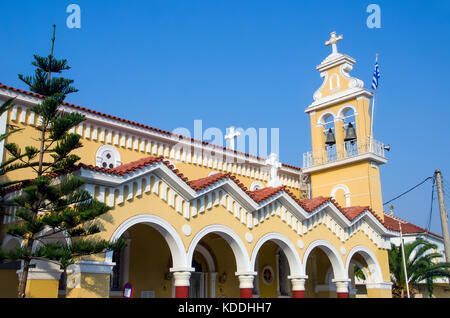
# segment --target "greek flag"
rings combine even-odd
[[[374,90],[376,90],[378,86],[380,75],[380,73],[378,63],[378,57],[377,57],[375,66],[374,75],[373,73],[372,88]]]

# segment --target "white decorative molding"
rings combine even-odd
[[[253,236],[249,231],[245,236],[246,240],[249,244],[253,242]]]
[[[214,233],[222,237],[229,245],[233,251],[236,259],[236,265],[238,273],[248,273],[253,271],[250,265],[248,253],[246,248],[240,237],[231,229],[223,225],[211,225],[204,228],[197,233],[192,240],[189,246],[187,256],[187,262],[190,264],[192,261],[194,252],[196,247],[202,238],[211,233]]]
[[[116,230],[111,237],[110,242],[114,242],[122,236],[125,232],[127,230],[134,225],[139,224],[145,224],[154,228],[163,235],[168,245],[171,252],[174,268],[192,268],[186,264],[192,264],[192,259],[190,263],[187,262],[185,249],[181,238],[173,226],[165,220],[155,215],[145,214],[141,214],[132,217],[123,222]],[[106,263],[112,263],[113,251],[106,252]]]
[[[253,181],[250,186],[250,191],[253,191],[264,188],[264,186],[261,182],[257,181]]]
[[[337,104],[342,103],[348,100],[355,99],[362,96],[369,98],[373,98],[373,94],[369,91],[365,89],[356,87],[355,88],[351,88],[325,97],[315,101],[305,109],[306,114],[312,111],[317,111],[324,108]]]
[[[238,275],[239,283],[239,288],[242,289],[253,289],[253,284],[254,276],[252,275]]]
[[[27,279],[32,280],[59,280],[63,270],[61,270],[59,265],[54,262],[37,260],[31,260],[31,264],[35,266],[34,268],[29,268],[28,275]],[[16,272],[18,275],[20,280],[22,276],[22,268]],[[22,264],[23,267],[23,261]]]
[[[346,207],[350,207],[351,205],[350,196],[351,198],[350,192],[347,186],[342,184],[341,184],[334,187],[331,192],[331,196],[334,200],[335,198],[336,192],[339,190],[343,190],[346,202]]]
[[[190,280],[191,272],[187,271],[174,271],[172,272],[175,280],[175,286],[179,287],[184,286],[190,286]]]
[[[270,241],[275,242],[283,252],[287,259],[289,264],[291,276],[304,276],[305,272],[302,265],[301,259],[296,249],[294,244],[285,236],[279,233],[272,232],[274,233],[269,233],[260,238],[253,249],[251,259],[251,269],[255,268],[256,260],[261,247],[267,242]]]
[[[103,145],[98,148],[98,149],[96,153],[96,166],[104,168],[110,168],[109,164],[113,165],[112,169],[113,168],[116,167],[120,166],[122,164],[121,157],[119,152],[114,146],[110,145]],[[104,162],[106,165],[105,167],[103,164]],[[109,154],[110,158],[107,157]]]
[[[186,224],[182,227],[182,231],[185,236],[190,236],[192,234],[192,230],[190,225]]]
[[[392,290],[392,287],[393,283],[391,282],[382,282],[378,283],[365,283],[366,289],[379,289]]]
[[[278,157],[276,153],[271,153],[269,157],[269,159],[267,159],[265,163],[270,167],[270,176],[269,181],[267,184],[268,187],[278,187],[282,185],[278,178],[278,169],[281,168],[282,164],[278,161]]]

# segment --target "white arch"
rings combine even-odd
[[[193,255],[198,243],[202,238],[211,233],[214,233],[222,237],[230,246],[235,256],[237,269],[237,274],[246,274],[253,273],[250,266],[249,257],[247,251],[243,242],[241,239],[234,231],[227,227],[222,225],[211,225],[204,228],[198,232],[191,242],[188,251],[187,256],[187,260],[188,264],[192,264]]]
[[[141,214],[130,218],[125,221],[119,226],[111,237],[110,242],[114,242],[122,236],[127,229],[137,224],[145,224],[157,230],[165,239],[169,247],[172,256],[173,268],[190,269],[191,267],[187,261],[185,249],[182,241],[179,235],[172,225],[165,220],[157,216],[148,214]],[[113,251],[106,252],[106,262],[112,262]]]
[[[96,166],[101,167],[102,167],[103,154],[109,151],[113,154],[114,158],[114,167],[120,166],[122,163],[120,154],[116,147],[107,144],[101,146],[97,149],[96,156]]]
[[[198,244],[195,249],[195,251],[199,252],[204,258],[208,266],[209,273],[210,272],[216,272],[216,270],[214,260],[210,252],[203,246],[199,244]]]
[[[345,113],[348,109],[352,109],[354,112],[354,116],[358,115],[358,113],[355,107],[351,104],[347,104],[343,106],[342,106],[337,113],[337,119],[343,120]]]
[[[328,257],[332,266],[335,279],[340,280],[344,279],[348,279],[348,273],[345,269],[344,264],[336,248],[327,241],[323,240],[316,240],[309,245],[303,257],[303,269],[306,274],[306,267],[309,255],[315,247],[322,249]]]
[[[342,184],[341,184],[334,187],[331,192],[331,196],[334,200],[335,199],[335,195],[338,190],[343,190],[345,194],[346,203],[346,207],[350,207],[351,205],[350,196],[350,192],[347,186]]]
[[[305,272],[302,265],[300,257],[295,248],[294,244],[288,239],[284,236],[278,233],[268,233],[261,238],[256,244],[253,250],[251,260],[251,268],[254,269],[255,267],[257,256],[260,249],[266,242],[271,241],[275,242],[280,248],[284,253],[288,261],[290,270],[290,277],[296,277],[305,276]]]
[[[370,277],[366,277],[366,281],[370,283],[379,283],[383,282],[382,273],[381,268],[374,254],[367,247],[363,246],[355,246],[349,253],[347,257],[346,264],[346,270],[348,274],[351,259],[357,252],[363,257],[367,264],[369,273],[370,273]]]
[[[9,250],[9,248],[7,248],[8,243],[11,241],[11,242],[15,241],[17,242],[17,246],[22,246],[23,242],[23,240],[18,238],[10,235],[6,235],[2,243],[1,247],[5,250]]]
[[[317,126],[321,126],[324,127],[326,123],[325,120],[325,118],[331,116],[333,117],[333,121],[335,120],[336,116],[332,111],[324,111],[326,112],[322,113],[317,122]]]
[[[358,261],[354,259],[352,260],[350,260],[349,267],[353,262],[353,264],[358,266],[360,268],[364,275],[366,279],[365,282],[367,283],[371,275],[370,274],[367,268],[365,268],[363,264]],[[347,269],[350,270],[350,267]],[[349,278],[352,279],[352,277]]]
[[[264,188],[263,184],[261,182],[257,181],[253,181],[250,186],[250,191],[253,191]]]

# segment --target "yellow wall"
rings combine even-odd
[[[274,232],[281,233],[291,241],[302,259],[307,248],[311,243],[317,240],[325,240],[331,243],[338,251],[342,245],[349,252],[356,246],[362,245],[368,248],[376,257],[382,269],[384,281],[390,281],[386,249],[379,249],[361,230],[343,242],[323,224],[318,225],[301,237],[295,232],[278,216],[272,216],[250,229],[239,221],[226,209],[220,205],[216,206],[187,220],[173,208],[168,206],[166,202],[154,194],[144,194],[140,197],[134,197],[132,201],[126,201],[121,205],[116,205],[114,209],[102,218],[105,231],[101,233],[101,237],[109,240],[117,227],[127,219],[140,214],[151,214],[156,215],[167,221],[178,231],[187,251],[193,236],[208,225],[219,224],[226,226],[239,235],[246,246],[248,254],[251,255],[258,240],[266,234]],[[221,265],[225,263],[225,268],[234,268],[224,259],[233,260],[231,248],[227,253],[226,249],[220,250],[213,240],[206,240],[212,250],[216,252],[219,269],[216,271],[220,274],[222,270]],[[190,224],[193,233],[189,236],[183,235],[181,230],[184,224]],[[251,244],[246,242],[245,236],[247,232],[252,233],[254,239]],[[304,241],[304,249],[298,249],[297,243],[300,238]],[[342,255],[344,265],[348,255]],[[235,277],[236,287],[239,281]],[[222,255],[229,255],[222,259]],[[228,275],[229,279],[234,275]],[[221,294],[219,289],[217,295]]]
[[[130,258],[129,281],[133,284],[134,290],[134,297],[141,298],[141,292],[145,290],[147,291],[151,290],[155,290],[155,297],[162,297],[167,298],[172,297],[171,280],[165,280],[165,274],[169,272],[169,268],[171,260],[170,251],[164,239],[159,232],[152,228],[143,224],[138,224],[128,230],[131,239],[130,248]]]
[[[78,278],[80,282],[80,286],[76,288],[66,288],[66,298],[109,298],[110,275],[90,273],[81,273],[73,276],[69,276],[68,280]]]
[[[261,298],[277,298],[278,296],[277,286],[278,280],[277,269],[276,256],[276,252],[278,247],[275,243],[271,242],[267,242],[262,246],[258,255],[258,268],[255,270],[258,274],[260,297]],[[274,277],[273,281],[269,284],[265,283],[262,276],[263,270],[265,266],[269,266],[272,268]]]
[[[18,294],[18,286],[19,282],[18,278],[18,274],[16,273],[17,269],[0,269],[0,283],[1,281],[0,288],[0,298],[17,298]]]
[[[111,142],[107,143],[107,139],[108,129],[105,130],[105,137],[103,141],[100,141],[100,128],[97,128],[98,132],[97,140],[93,140],[93,132],[91,127],[90,137],[86,138],[86,131],[84,128],[81,140],[83,147],[72,152],[81,158],[80,162],[90,165],[96,165],[96,153],[99,147],[106,144],[112,145],[119,151],[121,158],[122,164],[124,164],[144,158],[151,155],[155,156],[158,154],[128,148],[126,142],[124,146],[120,146],[120,139],[123,133],[119,133],[119,145],[113,145]],[[26,145],[34,146],[39,149],[40,145],[37,140],[38,132],[32,126],[27,124],[29,116],[29,110],[27,110],[27,118],[25,123],[20,123],[19,119],[23,110],[20,106],[17,111],[17,116],[15,121],[11,119],[11,111],[9,112],[8,121],[17,126],[23,130],[8,137],[5,143],[13,142],[22,147]],[[205,177],[212,171],[226,172],[211,167],[207,167],[194,163],[188,163],[165,156],[168,159],[175,164],[177,169],[186,176],[190,180],[194,180]],[[12,171],[7,174],[7,180],[21,180],[36,177],[36,174],[30,169],[19,169],[21,170]],[[265,186],[267,182],[260,179],[250,178],[242,174],[232,173],[248,188],[250,188],[251,183],[256,180],[260,182]],[[298,197],[302,197],[300,190],[292,187],[286,187]],[[115,132],[113,129],[111,141],[114,141]],[[6,159],[10,157],[5,150]],[[144,149],[148,149],[146,140]],[[165,147],[162,154],[167,153]],[[139,139],[139,146],[142,140]],[[37,125],[37,115],[35,122]],[[83,123],[84,127],[86,127],[86,123]],[[134,136],[132,144],[134,146]],[[52,158],[48,157],[49,161]],[[129,135],[124,133],[127,137]],[[171,149],[169,148],[169,155]]]
[[[373,168],[370,162],[362,161],[363,162],[354,163],[339,167],[319,171],[311,173],[312,197],[322,196],[330,198],[333,188],[339,185],[344,185],[348,187],[350,194],[350,206],[370,206],[377,214],[382,219],[384,219],[380,178],[379,171],[379,167]],[[341,207],[346,207],[346,200],[342,190],[334,197]]]
[[[58,294],[59,280],[40,280],[28,279],[26,289],[26,298],[58,298]]]

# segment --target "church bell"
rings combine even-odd
[[[331,146],[337,143],[336,142],[335,136],[331,128],[330,128],[327,135],[326,140],[326,145]]]
[[[356,133],[355,129],[352,124],[353,123],[349,123],[346,131],[346,135],[344,141],[345,142],[350,142],[352,143],[356,141],[357,137],[356,138]]]

